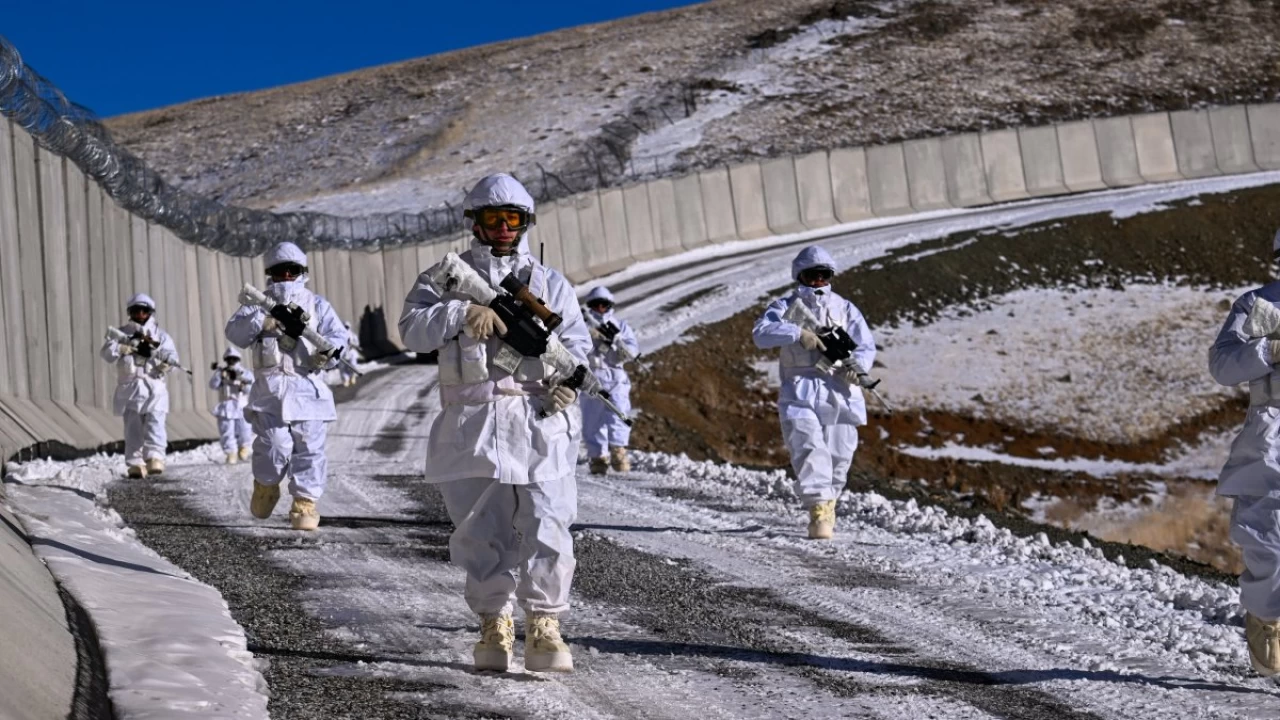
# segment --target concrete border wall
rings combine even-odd
[[[1280,169],[1280,103],[1105,118],[922,139],[882,146],[843,148],[743,163],[570,196],[541,206],[529,245],[577,283],[647,260],[717,243],[745,240],[915,212],[1214,175]],[[124,299],[138,290],[153,294],[161,307],[158,317],[174,336],[181,355],[197,372],[196,385],[177,375],[171,381],[173,439],[214,436],[208,411],[215,399],[204,387],[206,368],[227,347],[222,328],[243,282],[263,283],[262,258],[236,258],[181,243],[172,233],[125,213],[75,167],[37,147],[30,136],[5,119],[0,120],[0,330],[23,349],[0,356],[0,453],[47,439],[83,446],[120,439],[120,422],[109,414],[115,379],[111,368],[95,358],[105,326],[122,321]],[[357,331],[370,355],[402,346],[396,325],[404,297],[420,272],[450,252],[469,248],[469,233],[425,244],[368,251],[330,250],[311,252],[312,284]]]

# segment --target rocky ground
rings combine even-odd
[[[546,198],[635,177],[680,173],[694,167],[836,147],[879,143],[945,133],[1219,103],[1274,100],[1280,85],[1279,13],[1271,0],[883,0],[715,0],[693,6],[389,65],[260,92],[220,97],[112,119],[107,124],[118,140],[182,186],[228,202],[353,214],[426,208],[455,201],[477,175],[513,170]]]
[[[1272,186],[1201,198],[1166,210],[1119,219],[1105,213],[1006,233],[960,234],[898,252],[875,264],[837,275],[834,288],[860,306],[873,328],[936,319],[945,308],[979,308],[996,296],[1027,287],[1112,287],[1163,282],[1228,289],[1262,283],[1269,277],[1266,240],[1280,223],[1280,189]],[[888,488],[955,507],[1028,515],[1023,503],[1034,496],[1071,499],[1079,511],[1102,503],[1141,503],[1157,481],[1181,499],[1169,511],[1184,514],[1207,503],[1204,480],[1121,473],[1102,478],[1087,472],[1054,471],[1003,463],[917,457],[900,452],[899,446],[938,448],[958,439],[971,446],[992,447],[1013,457],[1080,457],[1156,464],[1204,434],[1229,431],[1241,420],[1246,400],[1228,393],[1202,409],[1173,415],[1157,432],[1125,441],[1099,441],[1067,426],[1030,424],[998,413],[959,412],[922,406],[889,415],[871,402],[872,420],[864,429],[850,482],[852,488]],[[783,467],[788,463],[775,412],[775,392],[758,367],[773,356],[755,349],[750,338],[751,325],[763,308],[763,302],[724,321],[693,329],[689,342],[672,344],[651,355],[636,381],[636,405],[644,409],[633,437],[639,447],[761,467]],[[1226,540],[1221,508],[1180,529],[1168,522],[1158,539],[1138,532],[1131,537],[1233,570],[1239,561]],[[1096,374],[1120,372],[1106,355],[1098,355]],[[1208,346],[1185,348],[1200,362]],[[1074,520],[1064,506],[1058,520]]]

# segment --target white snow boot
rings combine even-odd
[[[613,446],[610,451],[610,463],[613,470],[619,472],[630,472],[631,468],[631,464],[625,447]]]
[[[165,470],[165,463],[163,459],[159,458],[151,458],[146,461],[146,470],[149,475],[161,475]]]
[[[591,458],[589,462],[589,472],[593,475],[606,475],[609,467],[609,459],[606,455],[605,457]]]
[[[557,615],[543,614],[528,614],[526,618],[525,669],[532,672],[571,672],[573,668],[572,656],[569,648],[560,635],[559,622]]]
[[[279,485],[270,485],[264,484],[255,479],[250,505],[251,514],[258,519],[265,519],[269,518],[280,497],[280,490]]]
[[[836,500],[829,500],[817,504],[809,508],[810,521],[808,527],[809,539],[832,539],[836,520],[835,511]]]
[[[481,640],[475,644],[473,651],[474,667],[476,671],[494,671],[503,672],[507,671],[512,657],[515,635],[513,619],[508,613],[498,615],[481,615]]]
[[[1280,620],[1265,621],[1250,613],[1246,613],[1246,636],[1251,664],[1261,676],[1270,677],[1280,673]]]
[[[313,531],[317,529],[320,522],[320,517],[313,500],[306,498],[300,498],[294,497],[289,515],[290,515],[291,525],[294,530]]]

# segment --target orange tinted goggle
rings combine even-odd
[[[505,208],[487,207],[473,211],[475,221],[482,227],[489,230],[497,230],[504,222],[511,230],[522,230],[531,224],[531,214],[524,210],[516,208]]]

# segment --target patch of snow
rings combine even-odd
[[[1070,290],[1026,289],[985,300],[983,309],[951,307],[936,322],[878,329],[883,394],[903,407],[937,409],[1000,420],[1106,442],[1131,442],[1154,436],[1186,418],[1217,408],[1224,399],[1238,394],[1237,388],[1218,386],[1207,373],[1204,354],[1212,344],[1224,316],[1220,303],[1229,303],[1251,287],[1222,290],[1161,284],[1128,286],[1123,290],[1102,289]]]
[[[144,546],[114,511],[103,505],[106,486],[124,473],[123,457],[101,454],[72,462],[34,461],[8,464],[4,489],[33,542],[33,548],[57,579],[91,615],[106,659],[110,697],[120,720],[201,717],[267,718],[267,686],[248,648],[242,628],[232,619],[227,605],[217,590],[200,582]],[[169,457],[170,469],[185,464],[208,464],[221,453],[215,444]]]

